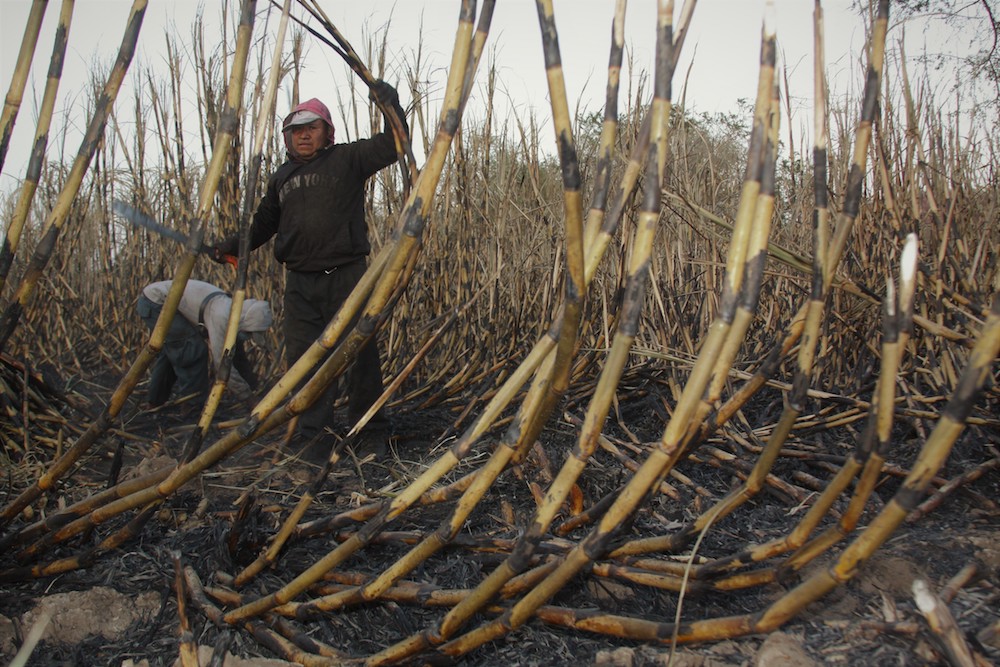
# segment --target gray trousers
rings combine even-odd
[[[358,261],[329,272],[303,272],[287,271],[284,299],[284,331],[287,361],[290,366],[310,347],[339,309],[364,273],[366,266],[365,261]],[[348,418],[352,424],[366,412],[383,391],[380,356],[377,344],[373,338],[360,349],[356,360],[347,373]],[[335,381],[299,418],[299,428],[304,437],[311,437],[321,432],[323,427],[335,427],[333,405],[338,395],[337,383]],[[380,411],[369,423],[369,429],[385,429],[388,425],[384,411]]]

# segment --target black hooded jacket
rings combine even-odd
[[[290,159],[280,166],[269,179],[266,191],[257,208],[250,230],[250,250],[256,249],[275,236],[274,255],[289,270],[300,272],[325,271],[360,259],[370,253],[364,207],[366,180],[397,159],[392,133],[384,132],[370,138],[342,144],[334,144],[320,150],[315,157],[306,162]],[[224,254],[237,255],[238,237],[232,237],[218,246]]]

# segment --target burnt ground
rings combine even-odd
[[[310,484],[318,468],[298,460],[276,432],[244,448],[166,499],[135,538],[81,568],[38,578],[18,574],[14,550],[0,555],[5,582],[0,584],[0,656],[9,660],[37,617],[37,604],[48,599],[57,620],[32,653],[28,665],[172,665],[178,656],[179,621],[171,554],[177,552],[207,586],[217,584],[217,572],[233,573],[255,555]],[[912,582],[918,578],[950,598],[949,608],[966,642],[985,664],[1000,662],[1000,646],[976,638],[1000,617],[1000,472],[995,468],[960,488],[920,520],[905,523],[850,581],[811,605],[775,633],[677,647],[674,665],[904,665],[945,664],[939,642],[913,603]],[[443,550],[412,572],[407,580],[445,589],[473,587],[497,565],[537,507],[533,490],[543,489],[576,439],[574,428],[562,420],[550,423],[524,465],[504,473],[461,530],[460,545]],[[825,482],[854,443],[859,424],[799,430],[772,470],[777,481],[710,529],[697,552],[710,560],[787,533]],[[350,451],[328,477],[304,521],[329,517],[395,495],[444,450],[468,422],[458,423],[460,408],[395,406],[392,453],[384,463],[355,458]],[[105,487],[118,449],[124,457],[120,478],[179,457],[195,418],[180,405],[150,415],[130,406],[121,422],[35,510],[35,518]],[[658,493],[623,530],[623,538],[674,533],[737,484],[757,455],[753,450],[759,434],[746,427],[712,440],[669,481],[673,496]],[[572,664],[667,665],[670,642],[641,642],[552,626],[536,620],[458,660],[459,665],[543,665]],[[396,600],[370,604],[298,624],[303,633],[357,657],[371,654],[441,619],[443,609]],[[677,594],[590,572],[569,583],[552,601],[552,605],[671,622],[677,613]],[[628,394],[604,429],[609,441],[635,460],[642,460],[642,447],[660,437],[666,414],[654,380]],[[347,560],[337,571],[365,574],[378,572],[407,551],[409,539],[437,528],[455,506],[450,502],[408,510],[389,526],[390,533]],[[781,581],[736,591],[691,593],[683,598],[681,619],[686,622],[762,611],[802,580],[794,575]],[[357,524],[346,523],[338,529],[292,541],[275,567],[265,571],[244,590],[251,597],[276,590],[338,544]],[[863,528],[898,489],[923,440],[906,425],[859,525]],[[248,658],[277,656],[248,632],[220,630],[195,606],[187,606],[193,639],[204,647],[228,640],[230,653]],[[969,429],[951,454],[937,485],[997,456],[997,429]],[[579,482],[584,509],[620,487],[628,477],[623,461],[602,448]],[[51,446],[40,445],[25,455],[12,452],[0,503],[5,505],[52,456]],[[47,551],[35,564],[86,552],[133,514]],[[109,390],[89,384],[60,409],[84,425]],[[483,464],[500,431],[498,427],[445,481],[453,480]],[[773,396],[744,411],[757,424],[773,424],[781,403]],[[241,407],[226,403],[207,442],[239,420]],[[242,530],[232,531],[240,506],[248,510]],[[564,536],[575,543],[588,532],[579,527]],[[820,557],[803,574],[830,563],[830,557]],[[560,525],[575,512],[569,506],[553,525]],[[565,413],[580,414],[583,408],[568,404]],[[960,575],[961,585],[949,592],[949,582]],[[553,538],[545,543],[555,551],[561,543]]]

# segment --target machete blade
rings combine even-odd
[[[113,212],[134,225],[147,229],[159,235],[176,241],[187,247],[190,238],[179,231],[165,226],[133,207],[117,200],[112,205]],[[198,252],[212,256],[214,252],[213,248],[202,243]],[[224,258],[226,262],[236,266],[236,257],[225,254]]]
[[[117,200],[113,202],[112,208],[114,213],[136,226],[142,227],[158,234],[162,236],[176,241],[182,244],[186,244],[189,238],[179,231],[169,228],[154,220],[152,218],[131,206]]]

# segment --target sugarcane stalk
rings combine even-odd
[[[862,189],[873,125],[878,105],[885,53],[885,42],[888,25],[888,8],[883,0],[880,0],[872,30],[872,37],[868,47],[869,59],[863,96],[860,121],[856,129],[854,151],[847,181],[847,187],[843,208],[832,236],[827,265],[830,270],[825,279],[825,283],[829,283],[842,256],[853,227],[859,213],[862,194]]]
[[[551,2],[542,2],[538,6],[545,58],[563,176],[564,207],[566,222],[568,279],[564,301],[559,310],[562,318],[555,327],[558,331],[555,355],[540,366],[517,417],[475,480],[457,504],[454,514],[423,542],[360,591],[363,599],[372,599],[441,548],[451,540],[496,479],[518,452],[524,450],[533,443],[556,402],[565,391],[582,310],[584,255],[579,173],[574,142],[571,131],[559,50]]]
[[[41,105],[32,149],[13,214],[8,223],[5,236],[0,249],[0,294],[2,292],[16,253],[24,227],[41,175],[55,100],[62,72],[74,4],[74,0],[63,0]],[[9,136],[17,110],[16,106],[10,113],[10,128],[7,124],[8,109],[5,103],[4,118],[0,123],[3,138],[0,147],[0,169],[3,164],[8,144]],[[33,17],[29,19],[29,25],[25,32],[25,43],[33,32],[36,40],[39,26],[33,24]],[[24,80],[16,84],[21,75],[19,67],[7,97],[9,101],[16,85],[23,88]],[[37,8],[46,6],[46,0],[36,0],[32,8],[32,17]],[[18,91],[16,105],[21,104]],[[22,44],[22,51],[27,48],[26,43]]]
[[[6,96],[2,113],[0,117],[0,168],[3,167],[17,115],[23,98],[23,94],[30,71],[30,67],[48,0],[33,0],[26,25],[22,36],[22,40],[10,85]]]
[[[606,281],[592,306],[596,319],[586,322],[573,311],[582,294],[560,294],[560,289],[575,286],[567,264],[578,260],[566,246],[549,247],[547,233],[539,233],[529,241],[557,258],[552,267],[539,266],[546,282],[515,305],[511,335],[500,341],[485,340],[470,328],[450,330],[435,338],[455,352],[434,368],[424,371],[423,383],[398,400],[449,409],[454,420],[440,442],[446,442],[475,410],[483,412],[443,456],[397,495],[396,484],[381,490],[390,497],[378,503],[362,499],[363,505],[307,523],[299,523],[341,453],[336,448],[257,562],[234,578],[222,572],[217,579],[224,584],[245,585],[255,573],[276,562],[287,540],[332,531],[329,542],[341,544],[289,585],[294,587],[325,569],[325,573],[303,591],[286,594],[288,601],[277,605],[274,596],[262,603],[252,598],[271,591],[238,594],[214,588],[206,593],[236,614],[245,614],[248,605],[258,605],[251,618],[235,618],[233,627],[260,634],[260,643],[289,657],[298,651],[303,659],[365,660],[368,664],[387,664],[410,659],[421,651],[438,648],[447,655],[457,656],[494,637],[511,632],[530,618],[580,631],[667,645],[679,641],[712,641],[775,629],[833,587],[848,580],[902,519],[919,514],[918,496],[947,482],[931,469],[943,463],[950,434],[927,436],[923,424],[933,420],[973,425],[996,426],[996,419],[970,413],[976,406],[962,407],[967,413],[959,415],[950,401],[942,418],[937,408],[943,392],[937,390],[959,375],[965,346],[978,346],[975,328],[993,332],[996,314],[989,314],[987,324],[975,295],[946,305],[943,286],[953,268],[962,291],[975,284],[949,257],[934,270],[918,267],[925,276],[925,292],[933,300],[921,304],[923,318],[934,326],[911,352],[914,359],[927,361],[912,376],[900,375],[910,334],[908,322],[920,317],[913,313],[913,293],[906,308],[903,279],[896,300],[891,286],[885,299],[852,280],[832,278],[827,266],[835,254],[826,238],[825,224],[816,224],[826,204],[816,199],[811,266],[812,286],[805,301],[776,344],[759,342],[743,333],[753,317],[765,257],[774,246],[766,239],[764,213],[769,205],[767,163],[762,167],[761,184],[746,240],[741,283],[735,295],[726,294],[726,331],[716,320],[709,320],[709,341],[696,362],[694,350],[706,341],[692,338],[683,319],[671,320],[672,316],[686,314],[684,309],[700,299],[700,285],[707,282],[713,295],[715,275],[723,275],[727,290],[735,261],[730,257],[723,273],[709,260],[705,262],[708,279],[694,278],[686,258],[689,250],[684,237],[664,257],[654,248],[644,263],[647,244],[637,239],[650,233],[652,199],[644,199],[635,217],[625,204],[632,196],[631,175],[640,171],[631,161],[624,166],[625,176],[615,194],[597,192],[580,235],[566,233],[567,241],[581,250],[583,282],[575,287],[589,289],[594,276]],[[48,548],[80,534],[90,544],[91,532],[123,513],[138,508],[142,518],[185,483],[251,441],[289,421],[349,364],[358,343],[384,326],[393,352],[398,358],[418,340],[406,326],[429,310],[433,323],[455,314],[448,308],[486,289],[489,322],[494,326],[500,305],[508,295],[491,285],[477,286],[475,282],[503,275],[491,265],[507,267],[512,255],[498,246],[497,251],[479,246],[478,224],[511,215],[517,203],[497,203],[491,210],[484,195],[482,205],[463,191],[475,185],[468,144],[461,145],[457,134],[452,145],[458,174],[456,182],[446,184],[444,197],[436,199],[434,216],[424,216],[422,208],[408,206],[398,225],[399,235],[419,239],[431,220],[449,225],[458,209],[459,234],[452,228],[423,240],[425,247],[410,247],[401,256],[398,245],[388,246],[358,294],[356,307],[347,309],[318,344],[313,363],[302,368],[313,377],[301,376],[309,390],[294,393],[286,379],[283,392],[269,393],[273,401],[255,409],[254,416],[171,473],[120,484],[61,511],[45,509],[45,519],[0,540],[0,548],[21,547],[20,559],[50,559],[33,567],[14,568],[1,574],[6,578],[48,576],[86,565],[107,551],[85,551],[66,559],[51,556]],[[826,574],[812,577],[795,591],[762,610],[739,616],[704,618],[682,624],[679,601],[674,624],[609,614],[599,610],[564,609],[544,603],[581,573],[686,596],[692,593],[734,591],[776,582],[830,551],[833,545],[854,533],[882,474],[908,478],[903,490],[894,498],[907,512],[892,506],[832,564]],[[426,610],[442,606],[441,615],[413,631],[403,630],[403,640],[367,658],[347,658],[309,639],[295,621],[315,620],[355,605],[383,602],[421,605]],[[684,556],[639,558],[629,554],[674,550],[696,535],[704,536],[724,516],[734,511],[766,484],[772,484],[798,503],[788,517],[810,506],[791,532],[760,545],[737,545],[737,552],[712,559],[692,553]],[[473,512],[481,511],[500,474],[511,468],[529,487],[539,509],[518,539],[467,533],[463,528]],[[822,342],[832,347],[844,345],[850,335],[859,338],[863,349],[853,352],[862,361],[866,355],[883,361],[870,402],[855,398],[847,390],[827,392],[809,388],[819,356],[817,352],[823,332],[828,338]],[[467,590],[447,590],[403,580],[407,573],[430,560],[446,546],[482,565],[501,563],[485,579]],[[635,456],[648,450],[645,434],[628,422],[629,412],[625,408],[615,415],[628,440],[605,438],[600,432],[611,410],[632,397],[648,398],[656,415],[661,415],[667,427],[646,462],[636,464],[624,452]],[[531,449],[549,412],[548,403],[553,397],[566,402],[564,421],[577,431],[576,443],[553,482],[548,460],[538,445]],[[469,238],[447,267],[459,275],[454,296],[437,280],[415,282],[409,299],[402,299],[419,257],[446,248],[441,239]],[[696,519],[678,532],[671,518],[663,526],[667,535],[649,539],[644,534],[624,543],[619,541],[636,517],[663,520],[656,504],[691,496]],[[927,443],[913,472],[886,463],[894,414],[913,418],[921,438]],[[702,512],[702,505],[713,496],[672,466],[684,459],[694,466],[713,466],[745,482]],[[905,226],[900,215],[892,213],[889,225],[880,225],[877,206],[872,216],[873,242],[858,248],[866,271],[897,252],[895,243],[884,243]],[[580,486],[605,497],[592,505],[577,523],[573,518],[555,529],[561,536],[592,521],[598,524],[583,540],[544,539],[569,498],[571,515],[583,506],[582,493],[574,497]],[[765,386],[787,401],[776,423],[755,424],[739,409],[750,396],[772,397],[754,393]],[[803,489],[785,482],[768,471],[778,455],[793,457],[830,474],[831,482],[803,472],[797,480],[820,494],[815,499]],[[347,560],[366,548],[387,547],[408,553],[388,567],[373,565],[364,573],[339,570]],[[866,419],[870,420],[850,456],[825,453],[822,445],[835,429]],[[519,334],[525,326],[536,326],[523,317],[542,308],[553,311],[550,326],[534,345],[521,365],[510,362],[525,352]],[[0,408],[27,427],[46,422],[46,415],[33,414],[29,400],[36,401],[35,393],[26,387],[22,401],[3,399]],[[850,352],[827,356],[830,381],[836,384],[845,374],[867,387],[870,373],[867,360],[853,368],[842,366]],[[423,509],[446,513],[436,528],[388,531],[390,522]],[[624,210],[626,219],[639,218],[635,238],[612,250],[611,267],[599,266],[612,235],[604,232],[617,229]],[[542,164],[527,164],[526,175],[540,205],[552,208],[554,190]],[[589,487],[584,472],[588,466],[604,468],[604,462],[595,458],[597,444],[610,453],[621,470],[606,469],[617,476]],[[839,325],[822,332],[825,299],[858,293],[864,300],[843,310],[830,306]],[[946,231],[948,249],[956,253],[967,252],[960,207],[954,204],[945,215],[955,215],[951,229]],[[888,310],[882,321],[886,328],[881,348],[871,340],[868,329],[868,303],[882,303]],[[796,297],[775,292],[762,326],[770,327],[787,312],[795,312]],[[735,359],[745,337],[752,345],[743,352],[749,359],[765,359],[752,377],[720,360]],[[740,454],[725,452],[705,442],[707,436],[723,426]],[[687,346],[687,353],[635,350],[637,335],[669,350],[677,339]],[[797,365],[791,383],[771,379],[797,345]],[[472,633],[451,641],[476,612],[493,620]],[[880,179],[887,201],[895,196],[889,189],[906,187],[891,181],[886,164],[879,164]],[[651,198],[658,191],[651,154],[642,190]],[[724,380],[751,378],[722,405]],[[667,372],[651,379],[646,373],[649,358],[668,362]],[[802,441],[789,447],[786,439],[797,431],[816,435],[815,442]],[[654,144],[661,142],[662,128],[654,129],[651,112],[643,124],[646,137],[655,132]],[[929,147],[927,179],[940,165],[937,147]],[[114,549],[130,531],[119,529],[101,543]],[[894,145],[880,142],[873,150],[881,160],[901,159],[885,152]],[[918,206],[917,179],[905,183],[912,189],[900,193]],[[25,431],[24,450],[41,443],[61,447],[61,442],[37,437],[33,446]],[[513,529],[512,505],[500,498],[505,522]],[[225,624],[225,611],[214,607],[207,613],[216,624]],[[644,278],[651,287],[645,295],[634,283],[643,271],[651,274]],[[696,284],[690,293],[671,293],[672,288],[689,280]],[[799,277],[777,274],[777,286],[792,282],[796,291]],[[489,429],[499,430],[498,442],[480,443]],[[823,520],[833,524],[817,538],[807,543]],[[825,407],[809,411],[808,400],[832,401]],[[945,241],[930,228],[935,254]],[[583,350],[571,349],[592,335],[597,341]],[[816,174],[817,190],[827,191],[825,174]],[[463,101],[469,89],[470,68],[463,73]],[[525,137],[535,138],[536,125],[521,126]],[[527,452],[538,452],[542,459],[535,470]],[[639,362],[625,373],[629,351]],[[892,120],[888,113],[879,123],[880,134]],[[978,254],[970,273],[984,269]],[[480,266],[478,253],[484,250],[492,254]],[[362,325],[351,332],[352,320],[362,315]],[[771,564],[767,562],[793,551],[792,557]],[[455,481],[442,482],[449,473],[458,470]],[[454,508],[428,507],[445,502],[454,503]],[[963,393],[963,400],[969,404],[977,394]],[[638,122],[630,126],[629,141],[637,132]],[[608,214],[604,214],[602,198],[611,202]],[[976,254],[990,250],[980,240]],[[606,110],[601,142],[603,146],[608,116]],[[825,169],[827,157],[813,156]],[[430,351],[429,343],[420,348],[419,357]],[[516,414],[511,414],[514,400],[521,400]],[[351,428],[355,432],[365,424],[364,418]],[[647,313],[640,312],[645,302],[653,304]],[[677,379],[692,374],[687,386]],[[520,599],[512,608],[502,601]],[[845,491],[858,478],[852,495]],[[500,179],[499,167],[488,177]],[[25,516],[32,516],[36,508],[28,506]],[[530,212],[513,212],[529,220]],[[350,445],[351,435],[338,446]],[[935,406],[922,411],[917,404]],[[794,239],[802,230],[793,229],[791,235]],[[622,289],[609,297],[608,289]],[[654,498],[654,494],[668,494],[668,498]],[[0,390],[8,384],[0,377]],[[910,484],[911,473],[920,473]],[[463,400],[470,391],[477,396]],[[974,353],[973,362],[983,360]],[[585,414],[579,407],[587,402]]]
[[[0,526],[5,525],[22,509],[55,484],[107,429],[123,407],[126,399],[138,383],[140,378],[162,347],[168,327],[173,318],[198,254],[204,234],[204,225],[199,225],[191,235],[187,252],[178,265],[171,287],[149,341],[120,382],[102,413],[63,456],[52,464],[46,473],[8,505],[0,516]],[[246,61],[249,51],[255,0],[246,0],[242,6],[241,25],[237,43],[236,60],[227,96],[227,106],[216,135],[212,161],[207,168],[199,200],[198,219],[206,221],[238,121]],[[104,122],[95,122],[100,118],[106,119],[107,113],[135,45],[146,2],[136,0],[123,44],[123,49],[109,82],[110,87],[85,139],[85,147],[93,134],[92,143],[96,144]],[[83,148],[74,166],[84,170],[90,158],[83,160]],[[69,183],[82,179],[82,173],[75,179],[71,177],[63,193],[69,192]],[[50,220],[58,220],[55,209]],[[54,244],[56,235],[47,234]],[[127,502],[123,498],[117,506]],[[61,196],[56,208],[60,209]],[[68,211],[69,201],[64,203]],[[74,521],[76,527],[83,525]]]
[[[181,667],[199,667],[197,648],[187,614],[187,595],[180,551],[171,551],[171,557],[174,568],[174,585],[177,601],[177,611],[179,623],[179,659]]]
[[[8,569],[0,572],[0,582],[21,581],[32,578],[49,577],[87,567],[103,555],[119,548],[128,541],[140,534],[143,527],[153,515],[158,503],[149,503],[126,524],[113,534],[105,538],[99,543],[72,556],[56,559],[46,563]]]
[[[647,192],[652,192],[644,207],[649,213],[640,228],[646,231],[641,235],[646,254],[652,238],[653,224],[658,217],[659,207],[659,185],[662,181],[663,158],[666,144],[666,121],[669,115],[670,83],[673,69],[672,2],[661,2],[658,7],[657,18],[657,70],[655,94],[651,112],[653,118],[651,146],[655,146],[655,155],[651,155],[647,167]],[[554,594],[588,559],[578,545],[560,564],[559,568],[546,578],[500,619],[483,627],[482,633],[474,631],[464,636],[472,640],[464,643],[461,638],[442,645],[438,650],[451,655],[458,655],[523,623],[521,610],[536,609]],[[648,256],[637,252],[634,269],[638,275],[644,275],[647,270]],[[499,574],[487,585],[492,586],[507,574],[498,569]],[[604,517],[613,515],[617,502]],[[463,623],[466,618],[458,618],[457,623]],[[641,279],[634,286],[641,287]],[[640,478],[641,472],[632,479]],[[628,492],[627,486],[622,496]]]
[[[339,459],[342,446],[333,449],[330,456],[317,477],[289,515],[279,531],[259,557],[236,576],[234,582],[235,586],[243,586],[261,571],[275,562],[283,546],[294,534],[299,522],[318,493],[322,481]],[[385,389],[383,393],[351,429],[342,445],[351,441],[377,411],[398,388],[427,352],[454,323],[463,312],[475,302],[469,301],[461,310],[455,310],[430,338],[407,365]]]
[[[825,112],[820,118],[820,112],[825,106],[817,104],[816,129],[822,144],[817,146],[814,154],[817,238],[813,275],[813,291],[806,318],[805,339],[800,348],[800,364],[805,361],[812,363],[812,354],[805,358],[803,348],[813,349],[817,343],[818,327],[817,319],[830,281],[829,263],[819,254],[826,252],[825,235],[826,186],[825,178],[821,181],[819,175],[825,174],[826,160],[827,129]],[[768,558],[789,549],[798,549],[854,477],[861,471],[868,454],[859,448],[840,470],[808,512],[787,537],[756,549],[751,549],[747,557],[752,561]],[[901,301],[901,320],[905,331],[911,331],[913,308],[913,293],[915,285],[909,263],[916,260],[912,259],[905,262],[900,283],[903,294]],[[790,405],[801,405],[801,392],[793,391]],[[825,85],[816,84],[816,93],[825,95]],[[872,469],[881,468],[881,464],[873,463]],[[822,284],[816,283],[819,276],[823,277]],[[742,561],[744,557],[740,556],[731,561]],[[817,15],[821,21],[820,10],[817,6]],[[907,252],[915,253],[915,247]]]
[[[425,165],[409,198],[400,228],[401,232],[387,251],[389,256],[366,308],[354,329],[342,342],[309,383],[303,389],[303,393],[314,380],[320,383],[326,370],[345,359],[373,334],[380,310],[385,303],[410,254],[418,251],[418,243],[443,166],[445,157],[457,128],[458,108],[467,95],[465,72],[472,64],[470,57],[474,4],[467,0],[463,0],[438,134]],[[368,537],[377,533],[381,525],[396,512],[401,512],[420,496],[431,484],[459,460],[450,452],[430,468],[367,525],[362,535],[344,543],[319,560],[292,581],[277,591],[260,598],[226,614],[226,622],[232,623],[250,618],[292,599],[325,573],[362,546]],[[290,408],[295,408],[293,398]],[[344,314],[344,307],[337,316]]]
[[[674,641],[681,643],[730,638],[756,633],[773,631],[807,605],[818,599],[837,585],[853,577],[862,561],[872,553],[905,518],[908,511],[905,506],[916,501],[934,476],[961,430],[962,425],[1000,350],[1000,295],[996,295],[990,317],[981,334],[959,385],[949,401],[945,417],[934,430],[902,488],[864,533],[856,539],[832,567],[816,573],[762,612],[696,621],[679,625],[611,615],[600,612],[572,612],[568,627],[594,632],[603,632],[636,640],[666,643]],[[539,607],[539,619],[552,622],[551,607]],[[756,581],[771,581],[766,573]]]
[[[255,637],[260,643],[284,658],[307,667],[332,667],[343,664],[341,656],[320,656],[300,650],[292,641],[286,639],[262,622],[250,620],[243,623],[242,627]],[[208,599],[203,584],[195,571],[189,566],[184,568],[185,580],[193,602],[210,620],[217,624],[222,624],[222,611]]]
[[[863,177],[880,88],[888,17],[888,7],[883,8],[880,0],[869,48],[869,61],[856,141],[848,176],[844,207],[839,217],[837,226],[826,249],[827,255],[824,259],[823,292],[828,294],[859,210],[862,193]],[[716,410],[715,416],[702,422],[699,432],[693,437],[692,442],[702,439],[726,422],[762,387],[784,357],[799,340],[806,326],[806,317],[809,307],[807,301],[791,319],[785,338],[771,349],[764,362],[753,377]]]
[[[0,542],[0,551],[5,551],[16,545],[36,539],[45,533],[53,531],[73,520],[81,517],[112,499],[120,498],[158,483],[166,478],[175,467],[171,465],[120,483],[111,488],[83,499],[61,511],[45,518],[16,532],[12,532]]]
[[[907,237],[901,261],[900,282],[901,299],[898,306],[892,282],[888,283],[884,321],[885,328],[882,346],[882,368],[878,379],[868,426],[862,434],[854,460],[865,463],[847,508],[839,522],[792,555],[783,567],[783,572],[799,571],[803,566],[854,530],[882,472],[891,444],[891,432],[894,421],[895,395],[902,352],[906,344],[906,334],[901,332],[912,326],[912,296],[916,285],[917,236],[912,234]]]
[[[133,55],[146,6],[146,0],[134,0],[115,65],[109,75],[75,160],[65,183],[45,223],[42,238],[37,246],[24,276],[11,302],[0,317],[0,352],[14,331],[53,252],[62,227],[68,218],[71,206],[99,143],[109,114]],[[0,528],[4,527],[26,506],[54,484],[90,446],[86,434],[33,485],[6,506],[0,516]]]
[[[844,551],[833,565],[815,573],[772,605],[760,616],[759,627],[764,631],[777,627],[799,612],[804,606],[850,579],[856,574],[861,563],[868,559],[889,537],[915,507],[926,492],[932,478],[937,474],[965,426],[965,419],[972,409],[976,396],[981,390],[1000,351],[1000,294],[995,294],[989,317],[984,326],[958,384],[950,398],[942,416],[931,433],[901,487],[889,502]]]
[[[109,74],[82,142],[64,185],[53,207],[44,224],[41,238],[29,262],[24,275],[9,304],[0,317],[0,353],[4,350],[9,339],[18,326],[25,310],[29,305],[35,289],[55,249],[61,230],[69,216],[71,206],[76,197],[103,134],[107,120],[133,56],[146,6],[146,0],[134,0],[118,55],[114,66]]]
[[[395,242],[384,247],[371,262],[368,269],[342,307],[317,340],[296,362],[254,409],[253,413],[240,430],[246,434],[253,431],[324,356],[326,360],[285,407],[290,417],[301,414],[345,368],[356,352],[375,332],[381,309],[405,285],[412,270],[429,204],[442,168],[447,146],[457,127],[450,127],[450,120],[448,125],[443,124],[435,143],[436,149],[428,156],[427,167],[437,169],[437,173],[418,180],[418,185],[423,184],[422,191],[411,195],[394,236]],[[460,113],[471,89],[471,75],[478,63],[492,14],[493,0],[489,0],[484,6],[476,36],[471,45],[467,44],[452,57],[462,59],[465,76],[454,81],[449,90]],[[383,275],[391,261],[397,263],[388,276]],[[358,315],[366,300],[369,304],[368,313]],[[344,333],[351,322],[356,322],[350,334]],[[371,294],[378,285],[382,285],[378,294]]]
[[[720,396],[733,360],[753,318],[759,297],[767,255],[767,246],[774,206],[779,107],[777,87],[773,77],[773,60],[770,61],[771,76],[766,73],[767,64],[762,57],[762,79],[767,78],[772,84],[770,107],[764,140],[762,144],[757,205],[747,241],[744,286],[732,327],[702,405],[702,414],[706,416]],[[801,410],[798,398],[794,408],[789,404],[783,412],[755,466],[743,485],[731,492],[689,524],[675,534],[632,541],[613,552],[612,556],[657,551],[671,552],[681,548],[697,535],[707,530],[708,526],[729,514],[760,491],[767,476]],[[803,372],[811,370],[811,354],[804,359],[800,352],[800,368],[803,362],[810,364]],[[798,394],[805,395],[805,383],[800,380]]]
[[[565,475],[555,481],[546,496],[546,504],[538,510],[541,515],[505,563],[492,574],[471,595],[452,611],[433,633],[423,632],[425,640],[409,639],[383,652],[378,660],[398,660],[419,647],[425,648],[431,643],[439,643],[452,634],[476,609],[480,608],[508,581],[526,566],[531,552],[567,495],[593,449],[593,442],[591,438],[590,451],[586,451],[586,445],[577,446],[584,451],[573,459],[578,465],[567,462]],[[594,418],[592,423],[601,424],[610,404],[610,387],[617,385],[637,321],[642,292],[641,288],[627,290],[628,300],[633,306],[624,308],[632,317],[624,317],[622,327],[626,332],[632,327],[631,335],[622,335],[617,355],[613,353],[607,372],[601,377],[605,382],[603,394],[603,415]],[[640,284],[648,269],[648,251],[658,215],[658,181],[647,183],[647,210],[644,210],[634,245],[639,249],[633,254],[633,270],[640,275]],[[607,98],[612,105],[617,97],[610,92],[617,89],[617,73],[620,66],[621,44],[613,39]],[[604,193],[596,193],[587,227],[597,225],[603,218]],[[618,3],[612,35],[621,36],[624,16],[624,3]],[[603,138],[610,142],[614,139],[613,125],[608,120],[610,113],[606,110]],[[649,161],[662,167],[662,154],[658,149]],[[658,169],[650,171],[658,177],[662,172]],[[543,23],[543,35],[548,26],[549,21]],[[661,111],[661,118],[668,114],[669,106],[666,111]]]
[[[275,44],[267,82],[259,110],[258,121],[254,129],[254,145],[244,192],[244,199],[239,225],[239,243],[236,282],[232,295],[231,307],[224,340],[222,358],[216,377],[200,416],[197,429],[193,431],[186,446],[185,461],[196,455],[208,431],[231,373],[241,314],[246,297],[247,272],[249,261],[249,236],[248,232],[250,213],[253,208],[263,158],[264,142],[268,131],[269,119],[273,117],[281,68],[281,59],[291,0],[285,0],[275,39]]]
[[[312,0],[311,4],[306,0],[299,0],[299,4],[312,14],[332,36],[339,47],[334,49],[369,88],[377,81],[343,35],[328,18],[316,0]],[[419,175],[409,135],[402,118],[397,117],[397,109],[379,106],[381,111],[389,121],[395,140],[404,186],[404,198],[409,194],[409,188]]]
[[[765,26],[762,36],[757,93],[745,174],[727,256],[726,271],[717,319],[721,341],[704,395],[693,414],[687,442],[681,443],[683,449],[690,450],[691,440],[719,400],[733,362],[748,330],[759,293],[773,208],[773,162],[776,151],[776,117],[780,115],[771,99],[776,93],[775,74],[776,48],[773,30]],[[770,194],[762,194],[762,180],[770,178]],[[755,283],[744,290],[744,279],[756,278]],[[750,306],[744,307],[740,296]]]
[[[490,461],[477,477],[460,503],[458,509],[450,522],[446,522],[437,533],[416,548],[406,557],[361,591],[349,591],[332,603],[338,606],[356,601],[359,595],[368,598],[376,596],[382,590],[445,544],[455,533],[468,514],[488,487],[518,449],[524,447],[517,442],[529,442],[534,440],[530,430],[510,434],[511,445],[505,441],[498,447]],[[525,405],[542,406],[540,399],[547,391],[549,372],[539,372]],[[546,28],[554,30],[550,20],[540,15],[544,33]],[[543,412],[535,407],[523,411],[526,415],[539,414]],[[547,63],[557,62],[557,57],[547,57]],[[571,190],[569,202],[578,196]],[[571,202],[567,207],[569,215],[573,215]],[[567,169],[563,172],[572,175],[573,169]],[[550,68],[550,81],[554,79]],[[565,313],[565,308],[560,308],[561,313]],[[547,8],[550,16],[552,8]],[[560,135],[567,136],[564,130]],[[533,400],[531,396],[540,397]]]

